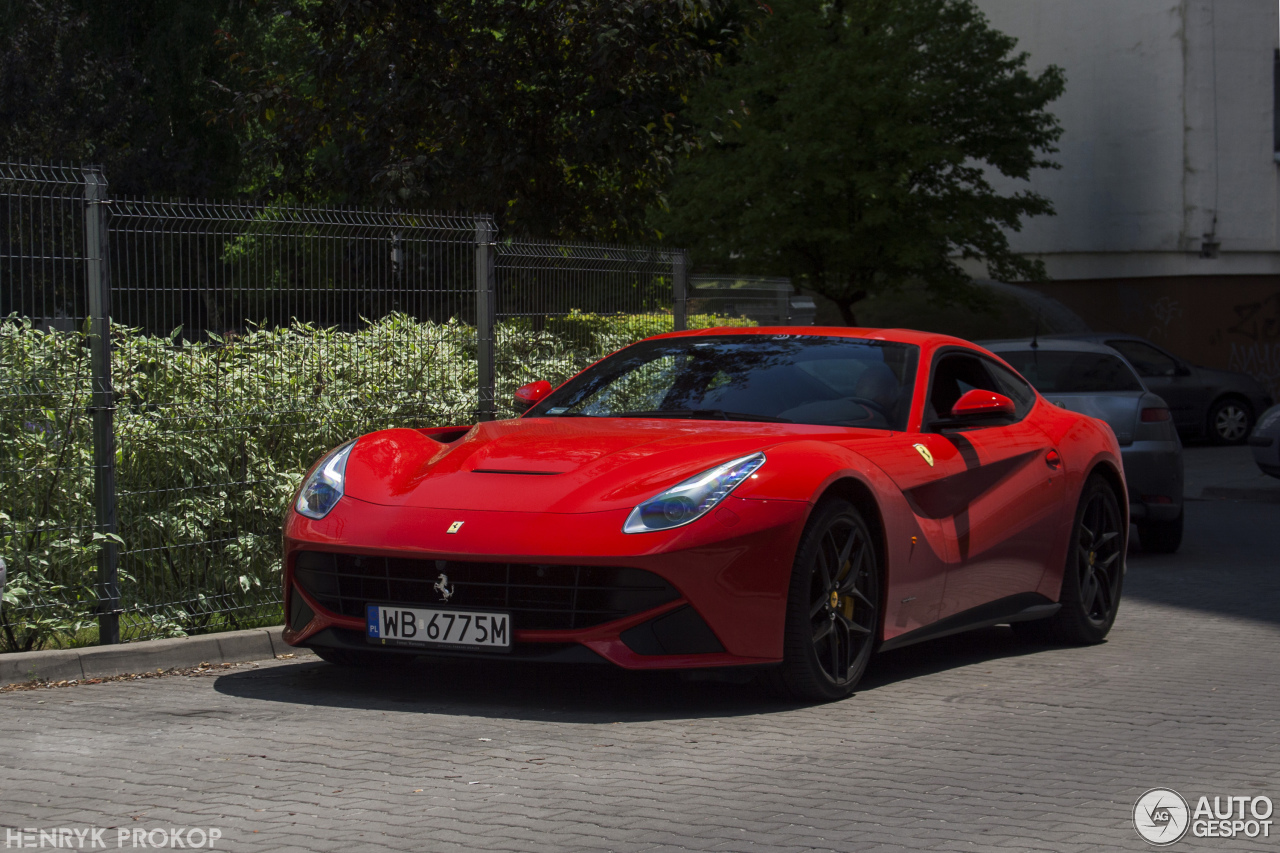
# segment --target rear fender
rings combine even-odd
[[[1061,521],[1055,535],[1055,544],[1038,591],[1053,601],[1058,601],[1076,512],[1085,484],[1095,472],[1105,477],[1115,490],[1124,521],[1122,525],[1127,546],[1129,510],[1128,496],[1118,442],[1111,428],[1103,422],[1083,415],[1051,423],[1046,431],[1057,447],[1063,460],[1067,496]]]

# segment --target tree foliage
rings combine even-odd
[[[993,173],[1026,180],[1033,169],[1056,167],[1048,158],[1061,127],[1044,108],[1063,92],[1064,73],[1053,65],[1037,75],[1026,70],[1026,54],[1014,52],[1015,40],[990,28],[971,0],[798,0],[776,4],[758,39],[744,47],[742,61],[725,70],[701,95],[694,111],[711,140],[679,167],[667,208],[654,217],[672,239],[695,248],[695,262],[783,274],[835,301],[848,325],[856,325],[855,304],[869,294],[920,279],[944,301],[976,298],[956,258],[984,260],[993,277],[1009,280],[1044,278],[1043,266],[1010,253],[1005,229],[1018,230],[1023,217],[1053,212],[1049,200],[1026,189],[1001,195],[988,178]]]
[[[210,112],[223,106],[225,96],[208,83],[226,61],[215,44],[214,33],[225,26],[239,31],[246,42],[256,43],[257,24],[252,8],[235,0],[137,0],[127,3],[104,3],[91,0],[25,0],[0,6],[0,147],[6,160],[63,161],[103,164],[115,192],[178,195],[219,195],[235,191],[241,167],[238,142],[230,128],[210,126]]]
[[[197,343],[183,340],[181,328],[164,337],[118,326],[113,333],[113,386],[118,398],[115,429],[123,632],[127,639],[200,633],[279,622],[280,519],[305,470],[326,448],[380,427],[472,423],[478,405],[476,329],[458,322],[436,323],[391,313],[353,333],[301,323]],[[0,470],[7,472],[0,493],[0,557],[8,566],[8,583],[0,600],[0,652],[92,642],[97,600],[93,590],[101,535],[93,531],[94,457],[89,402],[88,333],[45,331],[11,316],[0,321]],[[495,329],[497,395],[505,417],[517,386],[542,378],[559,384],[609,352],[672,329],[672,314],[602,315],[573,312],[551,319],[538,331],[527,318],[498,323]],[[751,324],[745,319],[692,314],[689,328]]]
[[[263,186],[271,192],[340,203],[374,203],[494,213],[505,233],[542,237],[616,239],[644,232],[644,209],[657,199],[677,157],[693,147],[693,136],[681,114],[688,91],[720,63],[748,17],[737,0],[618,0],[582,2],[367,0],[276,0],[267,37],[255,48],[226,33],[226,49],[237,72],[220,84],[235,94],[235,106],[225,114],[247,141]]]

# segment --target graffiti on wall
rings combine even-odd
[[[1234,333],[1248,338],[1253,341],[1272,341],[1280,339],[1280,292],[1276,292],[1258,301],[1238,304],[1232,307],[1239,320],[1225,330],[1229,334]]]
[[[1264,342],[1241,343],[1231,342],[1228,369],[1247,373],[1269,388],[1273,397],[1280,396],[1280,343]]]
[[[1146,337],[1156,340],[1167,339],[1170,326],[1174,320],[1182,317],[1183,311],[1178,301],[1167,296],[1163,296],[1147,305],[1148,311],[1156,318],[1156,323],[1149,328]]]
[[[1229,341],[1230,351],[1228,369],[1244,372],[1254,377],[1268,387],[1273,397],[1280,397],[1280,291],[1256,301],[1241,303],[1233,306],[1233,312],[1237,319],[1235,323],[1222,330],[1225,334],[1245,338],[1247,341]]]

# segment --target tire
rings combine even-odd
[[[865,671],[879,636],[881,612],[881,568],[875,540],[862,514],[847,500],[828,500],[818,506],[806,526],[793,565],[787,603],[783,663],[769,674],[770,684],[778,694],[796,700],[810,702],[832,701],[850,696]]]
[[[1182,540],[1184,515],[1181,511],[1175,519],[1167,521],[1147,521],[1138,525],[1138,532],[1142,550],[1150,553],[1169,554],[1175,553],[1180,546]]]
[[[1239,445],[1247,440],[1253,425],[1253,413],[1251,407],[1244,401],[1235,397],[1227,397],[1216,401],[1210,408],[1207,423],[1207,433],[1212,443],[1220,445]]]
[[[1122,592],[1127,531],[1123,527],[1120,504],[1111,485],[1096,473],[1087,480],[1078,504],[1059,597],[1060,609],[1051,618],[1028,622],[1014,623],[1011,627],[1020,638],[1033,643],[1060,645],[1089,645],[1102,642],[1114,623]]]

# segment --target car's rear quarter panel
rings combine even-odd
[[[1089,476],[1096,472],[1106,477],[1115,487],[1125,521],[1124,530],[1128,529],[1128,498],[1119,446],[1115,434],[1105,422],[1049,404],[1042,400],[1033,413],[1038,427],[1045,431],[1063,459],[1063,473],[1066,480],[1066,499],[1055,534],[1055,541],[1038,591],[1054,601],[1058,600],[1076,511],[1082,490]]]

